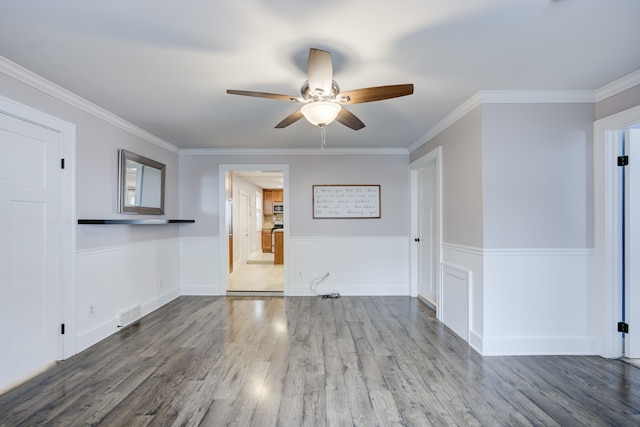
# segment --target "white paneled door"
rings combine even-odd
[[[243,265],[247,263],[249,256],[249,194],[240,191],[239,198],[240,203],[239,210],[239,222],[240,244],[240,264]]]
[[[41,369],[62,356],[62,341],[60,332],[62,312],[62,172],[60,164],[62,155],[62,138],[60,133],[0,112],[0,325],[0,386],[9,384]]]
[[[437,289],[438,279],[437,232],[438,234],[437,213],[437,177],[436,162],[432,161],[423,168],[418,170],[418,234],[419,238],[418,245],[418,292],[430,301],[436,307],[438,303],[438,294]]]

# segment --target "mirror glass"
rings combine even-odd
[[[119,212],[137,214],[164,214],[164,195],[165,165],[134,153],[121,149],[119,153]]]

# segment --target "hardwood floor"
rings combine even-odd
[[[345,297],[325,300],[317,297],[253,298],[213,297],[181,297],[142,319],[140,323],[108,338],[0,397],[0,426],[140,426],[144,425],[207,426],[295,426],[310,425],[349,426],[402,425],[421,426],[472,425],[495,426],[537,425],[550,426],[606,425],[625,426],[640,425],[640,369],[620,361],[591,357],[546,356],[524,357],[481,357],[433,317],[433,312],[417,300],[406,297]]]

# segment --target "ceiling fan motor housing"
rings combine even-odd
[[[321,88],[317,88],[312,90],[309,85],[309,81],[307,79],[302,85],[300,91],[303,98],[308,101],[320,101],[335,100],[337,95],[340,93],[340,89],[337,83],[333,79],[332,81],[331,90],[329,94],[325,94]]]

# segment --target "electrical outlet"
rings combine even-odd
[[[303,274],[302,271],[298,271],[298,277],[302,277]]]
[[[88,307],[88,317],[93,317],[95,314],[95,306],[94,304],[90,304]]]

